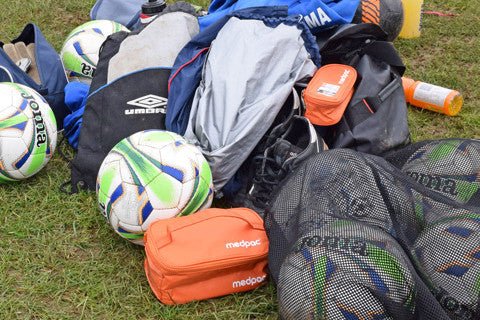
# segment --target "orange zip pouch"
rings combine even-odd
[[[329,64],[319,68],[303,92],[303,97],[306,108],[305,116],[315,125],[328,126],[333,125],[339,122],[347,106],[351,99],[354,92],[354,87],[357,77],[357,71],[352,67],[347,65],[337,64]]]
[[[149,227],[144,237],[145,241],[146,258],[144,266],[149,284],[156,297],[163,303],[172,305],[185,303],[196,300],[202,300],[234,293],[251,290],[263,284],[267,279],[267,270],[268,239],[263,226],[263,221],[257,213],[247,208],[238,208],[228,209],[210,208],[191,215],[153,222]]]

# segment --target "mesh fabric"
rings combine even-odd
[[[269,264],[271,275],[277,286],[280,318],[288,319],[479,319],[480,247],[480,210],[477,205],[478,191],[477,174],[480,170],[480,145],[477,141],[456,139],[424,143],[401,151],[390,159],[397,167],[382,158],[345,149],[326,151],[307,160],[284,180],[266,213],[265,222],[270,241]],[[413,173],[436,176],[428,181],[419,180]],[[456,183],[441,184],[440,180],[448,178]]]

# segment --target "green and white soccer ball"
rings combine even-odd
[[[22,180],[32,176],[42,169],[52,157],[56,146],[57,136],[57,127],[55,117],[50,107],[43,97],[34,90],[28,87],[18,84],[5,82],[0,84],[0,183]]]
[[[67,76],[71,80],[78,80],[89,84],[95,73],[99,57],[99,52],[102,45],[108,36],[116,32],[123,31],[130,32],[126,27],[116,22],[108,20],[94,20],[81,25],[74,29],[67,37],[64,43],[60,54]]]
[[[213,187],[211,171],[208,163],[198,148],[186,142],[184,138],[174,133],[160,130],[146,130],[134,134],[118,143],[110,152],[104,160],[99,171],[97,181],[97,195],[100,208],[107,221],[119,235],[137,244],[143,244],[143,235],[151,222],[160,219],[166,219],[190,214],[210,206],[213,198]]]
[[[433,291],[437,292],[436,296],[443,308],[455,315],[469,313],[473,315],[479,307],[480,289],[480,215],[469,214],[462,217],[448,218],[427,227],[416,241],[412,253],[414,259]]]
[[[396,241],[388,234],[379,228],[360,223],[345,222],[334,226],[327,226],[310,232],[298,240],[291,252],[285,257],[280,270],[278,284],[278,299],[280,315],[285,319],[396,319],[396,313],[413,316],[415,308],[416,287],[413,276],[409,268],[408,258]],[[388,305],[384,305],[383,301],[389,301]]]

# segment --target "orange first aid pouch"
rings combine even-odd
[[[146,258],[144,266],[149,284],[156,297],[163,303],[169,305],[186,303],[191,301],[202,300],[234,293],[251,290],[263,284],[267,279],[267,267],[268,241],[261,217],[255,212],[246,208],[221,209],[217,208],[210,208],[191,215],[153,222],[149,227],[145,235],[145,242]]]
[[[354,87],[357,77],[357,71],[352,67],[347,65],[337,64],[329,64],[319,68],[303,92],[303,97],[306,107],[305,116],[314,124],[324,126],[334,125],[340,121],[344,112],[354,93]]]

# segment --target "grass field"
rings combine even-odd
[[[174,307],[161,305],[151,293],[143,269],[144,254],[141,248],[130,244],[113,233],[104,221],[97,208],[95,194],[83,193],[71,196],[59,192],[59,185],[69,179],[69,166],[57,154],[47,167],[34,177],[25,182],[0,186],[0,319],[263,319],[276,319],[275,293],[272,284],[253,292]],[[395,43],[408,68],[406,75],[432,83],[460,90],[465,96],[465,105],[459,116],[451,118],[423,110],[409,109],[409,119],[412,136],[415,141],[431,138],[457,137],[480,138],[480,44],[478,34],[480,27],[480,7],[470,0],[425,0],[425,9],[453,13],[455,17],[424,16],[422,37],[414,40],[397,40]],[[88,13],[95,0],[66,1],[62,0],[26,1],[3,0],[0,12],[0,41],[7,42],[18,35],[26,23],[33,21],[39,26],[48,40],[59,50],[65,37],[74,27],[89,20]],[[207,1],[195,2],[206,7]]]

